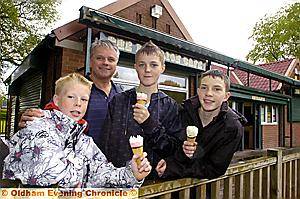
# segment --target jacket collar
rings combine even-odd
[[[45,105],[44,109],[47,110],[51,110],[49,111],[53,110],[56,110],[60,112],[61,112],[58,106],[55,105],[53,101],[49,102],[49,103]],[[88,123],[83,119],[80,119],[80,120],[76,122],[81,125]]]

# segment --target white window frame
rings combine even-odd
[[[261,105],[260,110],[263,111],[264,109],[264,122],[262,119],[261,124],[264,125],[278,125],[278,108],[277,106],[269,105]],[[268,122],[268,110],[270,106],[271,108],[271,122]],[[274,113],[276,118],[274,121]]]

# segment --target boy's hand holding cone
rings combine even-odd
[[[184,153],[190,158],[192,157],[196,149],[197,145],[196,138],[198,134],[198,128],[195,126],[188,126],[187,129],[186,134],[187,132],[187,141],[184,141],[183,148]]]

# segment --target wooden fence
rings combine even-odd
[[[278,148],[274,149],[268,149],[266,155],[253,159],[242,161],[231,165],[223,176],[212,180],[202,180],[190,178],[181,179],[173,181],[167,181],[143,186],[139,191],[139,198],[161,198],[165,199],[178,197],[181,198],[190,198],[192,193],[197,198],[205,198],[207,194],[207,186],[210,185],[210,192],[209,194],[211,198],[223,198],[227,199],[236,198],[258,199],[261,198],[265,199],[282,198],[300,198],[300,148],[289,149]]]

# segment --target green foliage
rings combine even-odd
[[[247,56],[247,60],[252,60],[254,63],[258,61],[269,62],[282,60],[288,58],[300,58],[300,3],[296,2],[296,3],[290,5],[282,8],[273,16],[266,16],[256,23],[251,37],[255,43],[254,47]]]
[[[19,65],[24,58],[40,41],[44,35],[43,36],[43,31],[53,23],[58,17],[56,9],[59,4],[61,0],[1,0],[0,3],[0,53],[0,63],[2,69],[5,62],[15,65]]]

